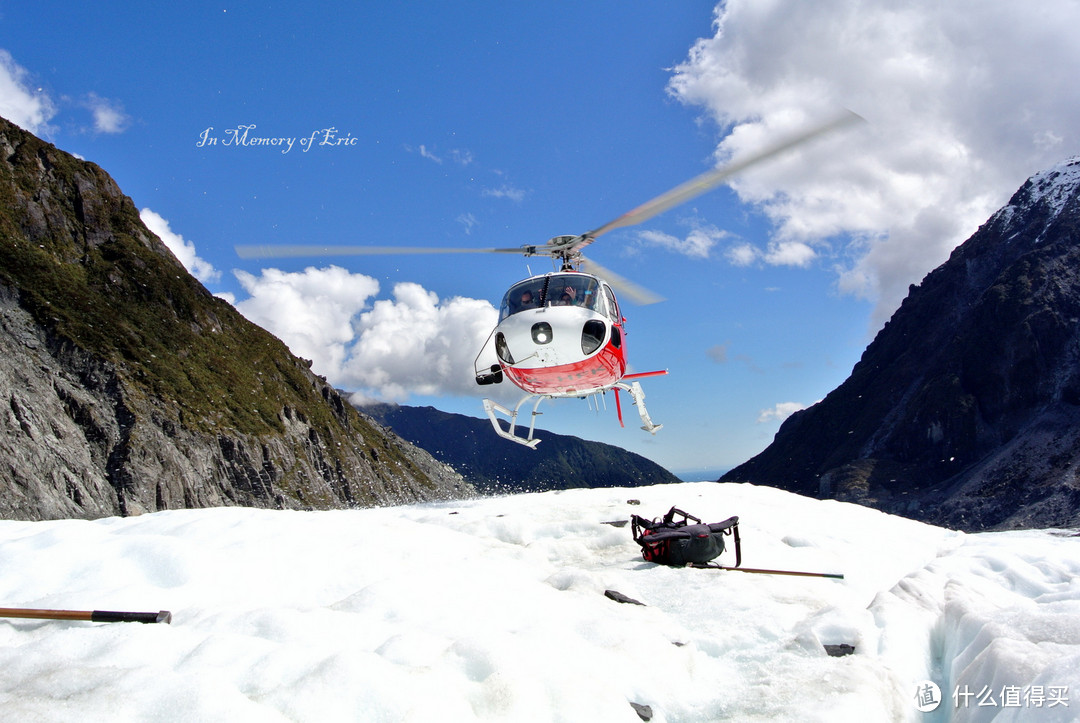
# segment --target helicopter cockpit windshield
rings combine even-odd
[[[503,299],[500,310],[500,321],[523,310],[554,306],[576,306],[596,311],[601,298],[600,287],[596,278],[581,274],[551,274],[539,279],[535,278],[520,282],[509,289]]]

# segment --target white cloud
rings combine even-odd
[[[1032,174],[1076,152],[1080,95],[1072,92],[1080,56],[1074,28],[1080,27],[1080,5],[1070,0],[1047,0],[1036,7],[1002,0],[933,0],[806,3],[799,0],[728,0],[718,8],[715,36],[699,41],[671,78],[670,92],[685,103],[703,107],[719,125],[732,131],[717,147],[718,161],[746,153],[844,107],[867,118],[866,126],[822,139],[739,177],[732,185],[743,200],[759,204],[776,225],[771,247],[760,258],[771,263],[807,260],[828,242],[840,259],[839,288],[878,301],[875,323],[883,322],[915,282],[940,263]],[[756,256],[738,246],[734,259],[749,264]]]
[[[48,124],[59,111],[59,106],[42,89],[33,87],[30,73],[16,63],[8,51],[0,50],[0,116],[39,136],[49,136],[53,130]],[[129,119],[118,102],[89,93],[82,102],[62,98],[62,103],[78,105],[91,111],[95,132],[113,134],[122,132],[128,127]]]
[[[338,385],[348,352],[355,340],[354,318],[380,290],[376,279],[335,266],[321,269],[310,267],[301,272],[286,272],[272,268],[262,270],[259,277],[238,269],[233,272],[249,297],[236,303],[235,307],[247,318],[279,337],[295,355],[314,361],[313,368]]]
[[[462,166],[468,166],[474,161],[474,157],[471,151],[464,149],[452,149],[449,153],[452,160]]]
[[[804,409],[804,406],[796,402],[782,402],[777,404],[771,409],[765,409],[760,411],[757,419],[757,423],[782,422],[796,412]]]
[[[774,265],[806,267],[817,257],[816,251],[808,244],[801,241],[788,240],[771,243],[768,250],[764,255],[765,262]]]
[[[727,233],[711,226],[695,227],[684,239],[663,232],[652,230],[646,230],[638,232],[637,236],[639,240],[651,245],[660,247],[693,258],[708,258],[711,250]]]
[[[378,398],[403,401],[410,395],[475,394],[479,388],[475,383],[474,360],[497,322],[497,311],[488,301],[458,297],[440,302],[437,295],[414,283],[400,283],[394,286],[394,300],[377,300],[372,310],[361,315],[356,322],[357,337],[344,368],[342,378],[347,387],[364,389]]]
[[[409,145],[404,146],[409,153],[416,151],[422,158],[430,160],[441,165],[444,161],[444,155],[427,146],[426,144],[422,144],[414,148]],[[472,152],[466,149],[451,149],[444,154],[454,162],[464,167],[474,163],[474,158]]]
[[[438,156],[429,150],[425,145],[421,144],[418,148],[418,151],[421,157],[431,160],[439,164],[443,162],[442,158]]]
[[[508,199],[519,203],[524,200],[527,193],[523,190],[505,184],[498,188],[488,188],[483,190],[481,196],[504,199]]]
[[[9,52],[0,49],[0,115],[26,130],[38,135],[48,135],[50,131],[48,123],[57,112],[55,104],[43,91],[29,87],[29,73],[15,62]]]
[[[466,235],[471,235],[474,228],[478,225],[478,221],[472,213],[463,213],[458,216],[456,220],[463,228]]]
[[[380,290],[376,279],[333,266],[322,269],[310,268],[294,273],[265,268],[258,277],[242,271],[233,272],[251,297],[234,304],[250,320],[280,337],[297,356],[313,360],[312,368],[336,386],[358,392],[358,398],[404,401],[411,395],[476,394],[479,387],[475,384],[473,362],[496,322],[497,310],[487,301],[458,297],[440,301],[437,295],[412,282],[395,285],[392,299],[373,300]]]
[[[204,283],[220,280],[220,272],[214,268],[212,264],[199,257],[196,252],[194,243],[186,240],[180,235],[171,230],[169,222],[160,215],[145,207],[140,213],[140,218],[150,231],[157,235],[188,271],[200,281]]]
[[[744,242],[731,247],[726,251],[725,256],[732,265],[740,267],[747,267],[752,265],[759,259],[761,254],[758,249],[751,244]]]
[[[85,105],[92,113],[94,121],[94,130],[99,133],[114,134],[123,132],[129,124],[129,118],[124,112],[121,104],[115,101],[102,98],[91,92],[87,98]]]

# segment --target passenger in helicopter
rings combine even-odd
[[[553,304],[563,306],[576,305],[579,303],[578,290],[573,286],[568,284],[563,288],[558,300]]]

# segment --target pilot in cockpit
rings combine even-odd
[[[532,290],[527,288],[522,291],[516,310],[520,311],[521,310],[535,308],[537,304]]]

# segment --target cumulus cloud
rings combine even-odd
[[[114,134],[123,132],[129,124],[129,118],[125,113],[121,104],[116,101],[105,99],[92,93],[87,96],[85,106],[91,111],[94,122],[94,130],[99,133]]]
[[[776,226],[769,249],[740,246],[727,252],[733,262],[803,265],[824,254],[836,260],[840,290],[878,301],[875,322],[885,321],[913,283],[939,264],[1032,174],[1077,151],[1076,117],[1080,116],[1080,95],[1072,92],[1074,69],[1080,65],[1080,49],[1073,30],[1080,25],[1080,6],[1070,0],[1045,0],[1037,9],[1008,1],[960,0],[943,4],[934,0],[805,3],[795,0],[729,0],[718,7],[713,37],[700,40],[674,72],[668,90],[685,104],[702,107],[728,133],[716,150],[718,161],[724,162],[848,107],[869,121],[861,128],[819,140],[738,177],[732,185],[742,200],[758,204]]]
[[[473,362],[497,321],[497,310],[487,301],[461,297],[440,301],[437,295],[414,283],[398,283],[393,290],[394,300],[377,300],[372,309],[360,315],[355,324],[357,335],[343,370],[342,378],[347,387],[364,390],[378,398],[403,402],[409,395],[475,394],[477,389]]]
[[[157,235],[188,271],[203,284],[220,280],[220,272],[214,268],[212,264],[199,257],[196,252],[194,243],[186,240],[180,235],[171,230],[169,222],[160,215],[146,207],[140,211],[140,218],[150,231]]]
[[[393,298],[376,300],[380,284],[373,278],[332,266],[322,269],[310,267],[299,273],[264,268],[258,276],[242,271],[234,272],[249,297],[234,304],[246,317],[282,339],[297,356],[313,360],[312,367],[334,385],[358,393],[359,398],[402,402],[411,395],[476,394],[473,362],[497,321],[497,310],[487,301],[458,297],[444,300],[415,283],[398,283],[393,290]]]
[[[768,250],[763,257],[767,263],[774,265],[805,267],[810,265],[817,255],[817,253],[812,246],[805,242],[792,240],[785,240],[771,243]]]
[[[761,254],[756,247],[749,243],[743,242],[730,247],[725,251],[725,256],[732,265],[740,267],[747,267],[752,265],[759,259]]]
[[[10,53],[0,49],[0,115],[26,130],[39,135],[48,135],[49,131],[48,123],[57,112],[56,106],[46,93],[32,87],[28,72],[16,63]]]
[[[9,52],[0,48],[0,115],[35,135],[47,137],[54,132],[49,123],[61,109],[44,90],[34,86],[31,75],[26,69],[17,64]],[[129,124],[129,119],[119,102],[90,93],[81,102],[61,98],[61,104],[78,106],[88,109],[92,115],[94,132],[112,134],[123,132]]]
[[[761,410],[757,419],[757,423],[782,422],[796,412],[805,409],[803,405],[796,402],[782,402],[776,404],[773,408]]]
[[[708,258],[713,247],[727,234],[712,226],[695,227],[685,238],[653,230],[646,230],[638,232],[637,236],[638,240],[646,244],[658,247],[693,258]]]
[[[279,337],[295,355],[314,361],[313,367],[337,384],[349,350],[355,339],[354,317],[368,305],[368,300],[379,292],[379,284],[375,279],[334,266],[319,269],[311,266],[301,272],[286,272],[272,268],[262,270],[259,277],[239,269],[233,273],[250,297],[235,303],[236,307],[245,317]]]

